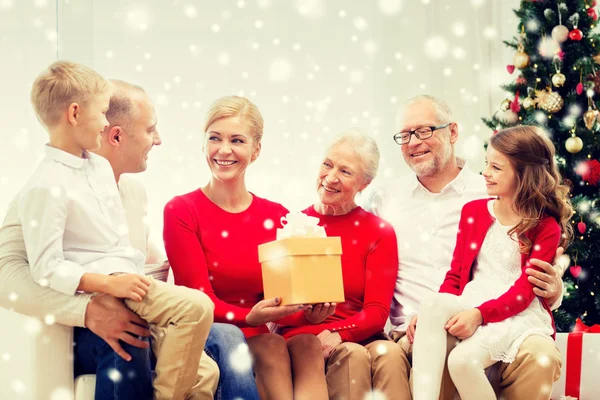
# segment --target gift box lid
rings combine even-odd
[[[262,244],[258,246],[259,258],[260,263],[288,256],[311,255],[342,255],[341,237],[291,237]]]

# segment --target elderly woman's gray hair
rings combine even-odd
[[[337,135],[328,147],[327,152],[333,148],[342,145],[348,146],[360,159],[364,170],[365,180],[369,183],[376,177],[378,170],[380,158],[380,154],[376,140],[364,132],[358,129],[349,129]]]

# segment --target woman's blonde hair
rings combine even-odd
[[[65,61],[57,61],[52,64],[37,77],[33,84],[31,94],[31,101],[35,112],[39,120],[47,127],[51,127],[58,123],[61,114],[73,103],[85,104],[94,95],[108,91],[111,84],[99,74],[91,69],[81,64]]]
[[[563,182],[555,161],[555,147],[543,129],[534,126],[519,125],[501,130],[491,138],[490,145],[509,159],[512,166],[516,172],[516,195],[514,203],[515,212],[522,217],[522,221],[510,230],[509,234],[516,233],[517,237],[521,244],[520,251],[526,254],[530,252],[532,244],[525,234],[536,226],[543,217],[550,216],[556,220],[561,228],[562,232],[561,246],[566,248],[572,238],[573,230],[569,220],[574,213],[569,198],[569,188]]]
[[[212,104],[206,116],[204,132],[208,132],[208,127],[215,122],[221,119],[233,117],[238,117],[243,118],[245,122],[249,124],[254,139],[256,144],[260,143],[262,138],[264,125],[263,118],[257,106],[248,99],[240,96],[226,96],[218,99]]]

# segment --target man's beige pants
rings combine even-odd
[[[125,302],[130,309],[150,324],[153,338],[152,349],[157,359],[156,376],[154,383],[154,396],[156,400],[212,399],[212,395],[201,395],[207,392],[207,387],[215,382],[205,384],[202,378],[210,376],[206,369],[212,369],[209,357],[202,357],[205,343],[213,321],[214,305],[207,295],[200,291],[170,284],[148,277],[151,282],[150,288],[143,300],[139,303],[129,299]],[[201,364],[201,358],[206,360]]]
[[[411,378],[412,346],[405,335],[402,333],[394,338],[397,342],[381,340],[374,341],[363,346],[355,343],[342,343],[335,348],[326,363],[326,373],[330,400],[364,400],[367,393],[383,394],[387,400],[412,400],[411,390],[412,382]],[[530,336],[522,344],[514,362],[509,364],[499,362],[486,370],[498,398],[505,400],[549,400],[553,383],[560,377],[561,355],[553,341],[541,336]],[[441,387],[440,400],[454,400],[456,391],[446,367],[445,367]],[[448,335],[448,354],[456,343],[456,338]]]

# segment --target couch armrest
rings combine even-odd
[[[46,400],[51,398],[53,392],[58,395],[57,391],[73,393],[74,378],[73,373],[73,328],[56,324],[50,325],[38,319],[20,314],[0,307],[0,399],[7,399]]]

